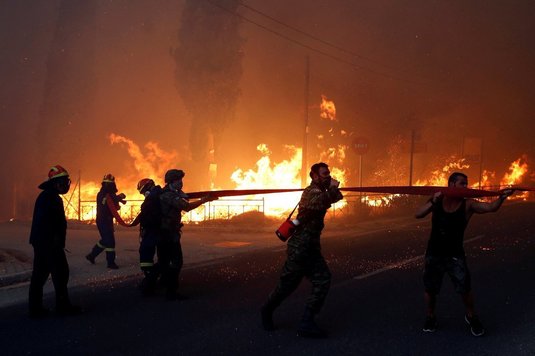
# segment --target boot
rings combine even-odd
[[[311,309],[307,307],[305,310],[297,331],[297,335],[301,337],[312,338],[323,338],[327,337],[327,333],[323,330],[318,327],[314,320],[315,313]]]
[[[107,267],[110,269],[117,269],[119,268],[117,264],[115,262],[116,255],[115,251],[106,251],[106,253]]]
[[[119,269],[119,267],[116,263],[115,265],[115,262],[110,262],[112,263],[108,263],[107,268],[117,270],[115,269]]]
[[[95,264],[95,258],[91,253],[85,256],[85,257],[91,264]]]
[[[98,255],[103,251],[104,251],[104,248],[101,247],[96,244],[95,244],[90,253],[84,257],[92,264],[95,264],[95,260]]]
[[[262,306],[261,311],[261,317],[263,329],[266,331],[272,331],[276,329],[273,320],[273,312],[276,309],[267,303]]]
[[[145,276],[140,285],[140,289],[144,297],[145,296],[152,296],[155,292],[156,288],[157,274],[155,273],[154,268],[147,268],[143,271]]]
[[[66,316],[77,315],[82,312],[82,308],[78,306],[71,304],[70,299],[67,294],[66,290],[61,292],[56,291],[56,314],[60,316]]]

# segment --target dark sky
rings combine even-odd
[[[526,153],[529,163],[535,153],[532,137],[534,125],[535,39],[535,3],[531,1],[431,1],[255,0],[245,4],[278,20],[341,48],[346,52],[335,49],[272,21],[245,7],[240,8],[238,14],[269,29],[261,28],[243,19],[240,32],[244,40],[239,102],[226,130],[218,130],[224,161],[218,162],[220,185],[229,184],[227,178],[236,167],[252,168],[258,157],[256,144],[267,143],[272,148],[274,161],[285,159],[283,144],[302,145],[305,57],[310,57],[310,125],[318,125],[318,107],[322,93],[336,103],[340,127],[371,139],[370,152],[363,158],[366,171],[370,175],[379,168],[378,161],[386,159],[387,148],[396,136],[408,138],[413,128],[429,150],[416,156],[415,172],[423,174],[447,156],[461,153],[463,136],[482,137],[484,166],[502,176],[510,162]],[[5,136],[0,145],[5,155],[1,171],[13,173],[2,177],[1,192],[7,202],[1,209],[2,218],[11,212],[14,186],[19,192],[19,205],[37,194],[35,187],[45,176],[49,166],[59,163],[89,179],[97,180],[109,170],[119,176],[134,169],[125,149],[110,144],[107,136],[112,132],[128,137],[142,145],[150,140],[159,142],[162,148],[179,152],[176,165],[192,173],[189,184],[195,190],[195,176],[205,173],[193,171],[189,135],[192,119],[175,86],[175,64],[171,52],[180,45],[178,39],[184,1],[167,0],[95,1],[89,6],[81,0],[72,0],[68,8],[59,0],[34,3],[4,0],[0,2],[0,127]],[[295,42],[288,41],[269,31],[275,31]],[[43,125],[51,130],[44,139]],[[357,156],[351,155],[347,159],[355,162]],[[225,1],[209,0],[224,6]],[[75,55],[65,57],[62,50]]]

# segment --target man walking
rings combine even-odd
[[[67,224],[61,194],[66,194],[70,188],[70,180],[68,172],[60,165],[52,166],[48,174],[48,180],[38,186],[42,191],[36,200],[31,227],[30,242],[34,250],[33,268],[29,291],[29,313],[31,318],[41,318],[47,316],[49,312],[43,305],[43,288],[50,274],[51,275],[56,295],[56,312],[60,315],[71,315],[81,313],[81,307],[72,305],[69,298],[67,286],[69,278],[69,268],[64,249],[65,247]]]
[[[334,203],[342,199],[342,195],[338,188],[340,183],[332,178],[327,164],[321,162],[313,165],[309,174],[312,180],[309,186],[303,192],[300,200],[295,232],[288,242],[287,251],[287,259],[283,267],[279,282],[275,289],[269,296],[261,311],[262,323],[265,330],[270,331],[275,329],[273,321],[273,312],[299,285],[303,277],[309,279],[313,287],[312,293],[307,301],[303,316],[298,328],[298,335],[304,337],[312,337],[317,338],[326,337],[326,333],[316,325],[314,318],[322,308],[330,286],[331,274],[321,253],[320,236],[324,226],[324,218],[329,207]]]

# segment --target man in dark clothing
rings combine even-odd
[[[79,313],[82,309],[71,304],[68,294],[67,286],[69,277],[69,268],[64,250],[65,246],[67,225],[61,194],[66,194],[70,188],[70,181],[68,173],[63,167],[56,165],[51,168],[48,174],[49,179],[38,187],[43,190],[39,195],[36,201],[33,216],[30,238],[34,251],[33,268],[29,292],[29,309],[30,317],[35,318],[45,317],[49,312],[43,305],[43,285],[51,274],[56,296],[56,312],[61,315],[70,315]]]
[[[294,234],[288,242],[287,253],[287,259],[283,267],[279,283],[275,289],[269,296],[261,311],[263,328],[269,331],[275,329],[272,317],[274,311],[299,285],[303,277],[309,279],[313,287],[311,296],[308,298],[303,316],[298,328],[298,335],[305,337],[325,337],[326,333],[315,324],[314,317],[322,308],[330,286],[331,274],[321,253],[320,236],[324,226],[324,218],[329,207],[334,203],[342,199],[342,195],[338,188],[340,183],[331,177],[327,163],[316,163],[311,168],[310,175],[312,182],[304,191],[300,199],[297,219],[293,221],[297,226]]]
[[[154,264],[154,256],[157,250],[159,256],[161,252],[161,211],[160,196],[162,192],[162,188],[149,178],[145,178],[140,180],[137,186],[138,192],[146,197],[141,206],[141,210],[138,218],[140,225],[140,247],[139,251],[140,257],[140,267],[144,274],[144,278],[141,284],[141,290],[144,295],[153,295],[157,280],[160,274],[160,267],[159,263]]]
[[[182,178],[186,175],[182,170],[172,169],[165,173],[165,186],[160,196],[162,219],[161,231],[162,235],[161,244],[159,250],[159,263],[162,270],[162,277],[167,289],[166,294],[167,300],[180,300],[186,298],[182,295],[177,293],[179,276],[183,263],[183,256],[180,242],[181,236],[181,215],[182,211],[189,211],[194,209],[207,202],[217,199],[208,195],[194,202],[189,202],[187,195],[182,191],[183,185]]]
[[[101,238],[96,244],[86,258],[93,265],[96,258],[102,251],[106,252],[107,267],[111,269],[117,269],[119,268],[115,262],[116,255],[115,248],[115,243],[113,219],[113,215],[111,209],[120,210],[119,202],[125,204],[126,195],[122,193],[117,195],[117,189],[114,176],[110,174],[106,174],[103,179],[101,188],[97,195],[96,202],[97,207],[96,220],[97,227]],[[111,200],[111,208],[109,202]]]
[[[443,276],[446,272],[453,282],[456,292],[460,294],[466,309],[465,320],[474,336],[480,336],[484,334],[485,330],[474,310],[474,300],[471,288],[471,279],[469,270],[467,265],[463,243],[464,239],[464,232],[471,217],[474,213],[479,214],[494,212],[498,210],[506,198],[513,193],[513,190],[504,190],[502,195],[496,200],[490,203],[481,202],[477,200],[444,196],[440,192],[433,195],[416,213],[416,218],[423,218],[432,212],[432,229],[426,252],[423,278],[425,289],[425,298],[427,306],[427,315],[423,329],[424,332],[435,332],[437,324],[437,319],[435,315],[436,298],[441,288]],[[456,172],[450,175],[448,182],[449,187],[467,188],[468,182],[466,174]]]

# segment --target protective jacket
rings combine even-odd
[[[158,185],[152,188],[142,204],[140,213],[139,218],[140,225],[142,230],[161,230],[161,222],[162,216],[161,211],[160,196],[164,190]]]
[[[166,184],[160,197],[162,213],[162,230],[165,232],[174,232],[179,230],[181,226],[181,212],[188,207],[188,199],[186,194],[182,190],[178,191],[173,190]]]
[[[110,192],[103,187],[98,193],[96,200],[97,208],[96,221],[97,225],[104,226],[113,226],[113,215],[109,208],[106,200],[106,196],[109,195],[113,201],[115,209],[118,210],[120,206],[119,207],[119,202],[122,201],[121,197],[117,196],[115,192]]]
[[[35,247],[53,247],[63,249],[65,245],[67,224],[62,199],[58,193],[48,184],[37,198],[35,205],[29,242]]]

